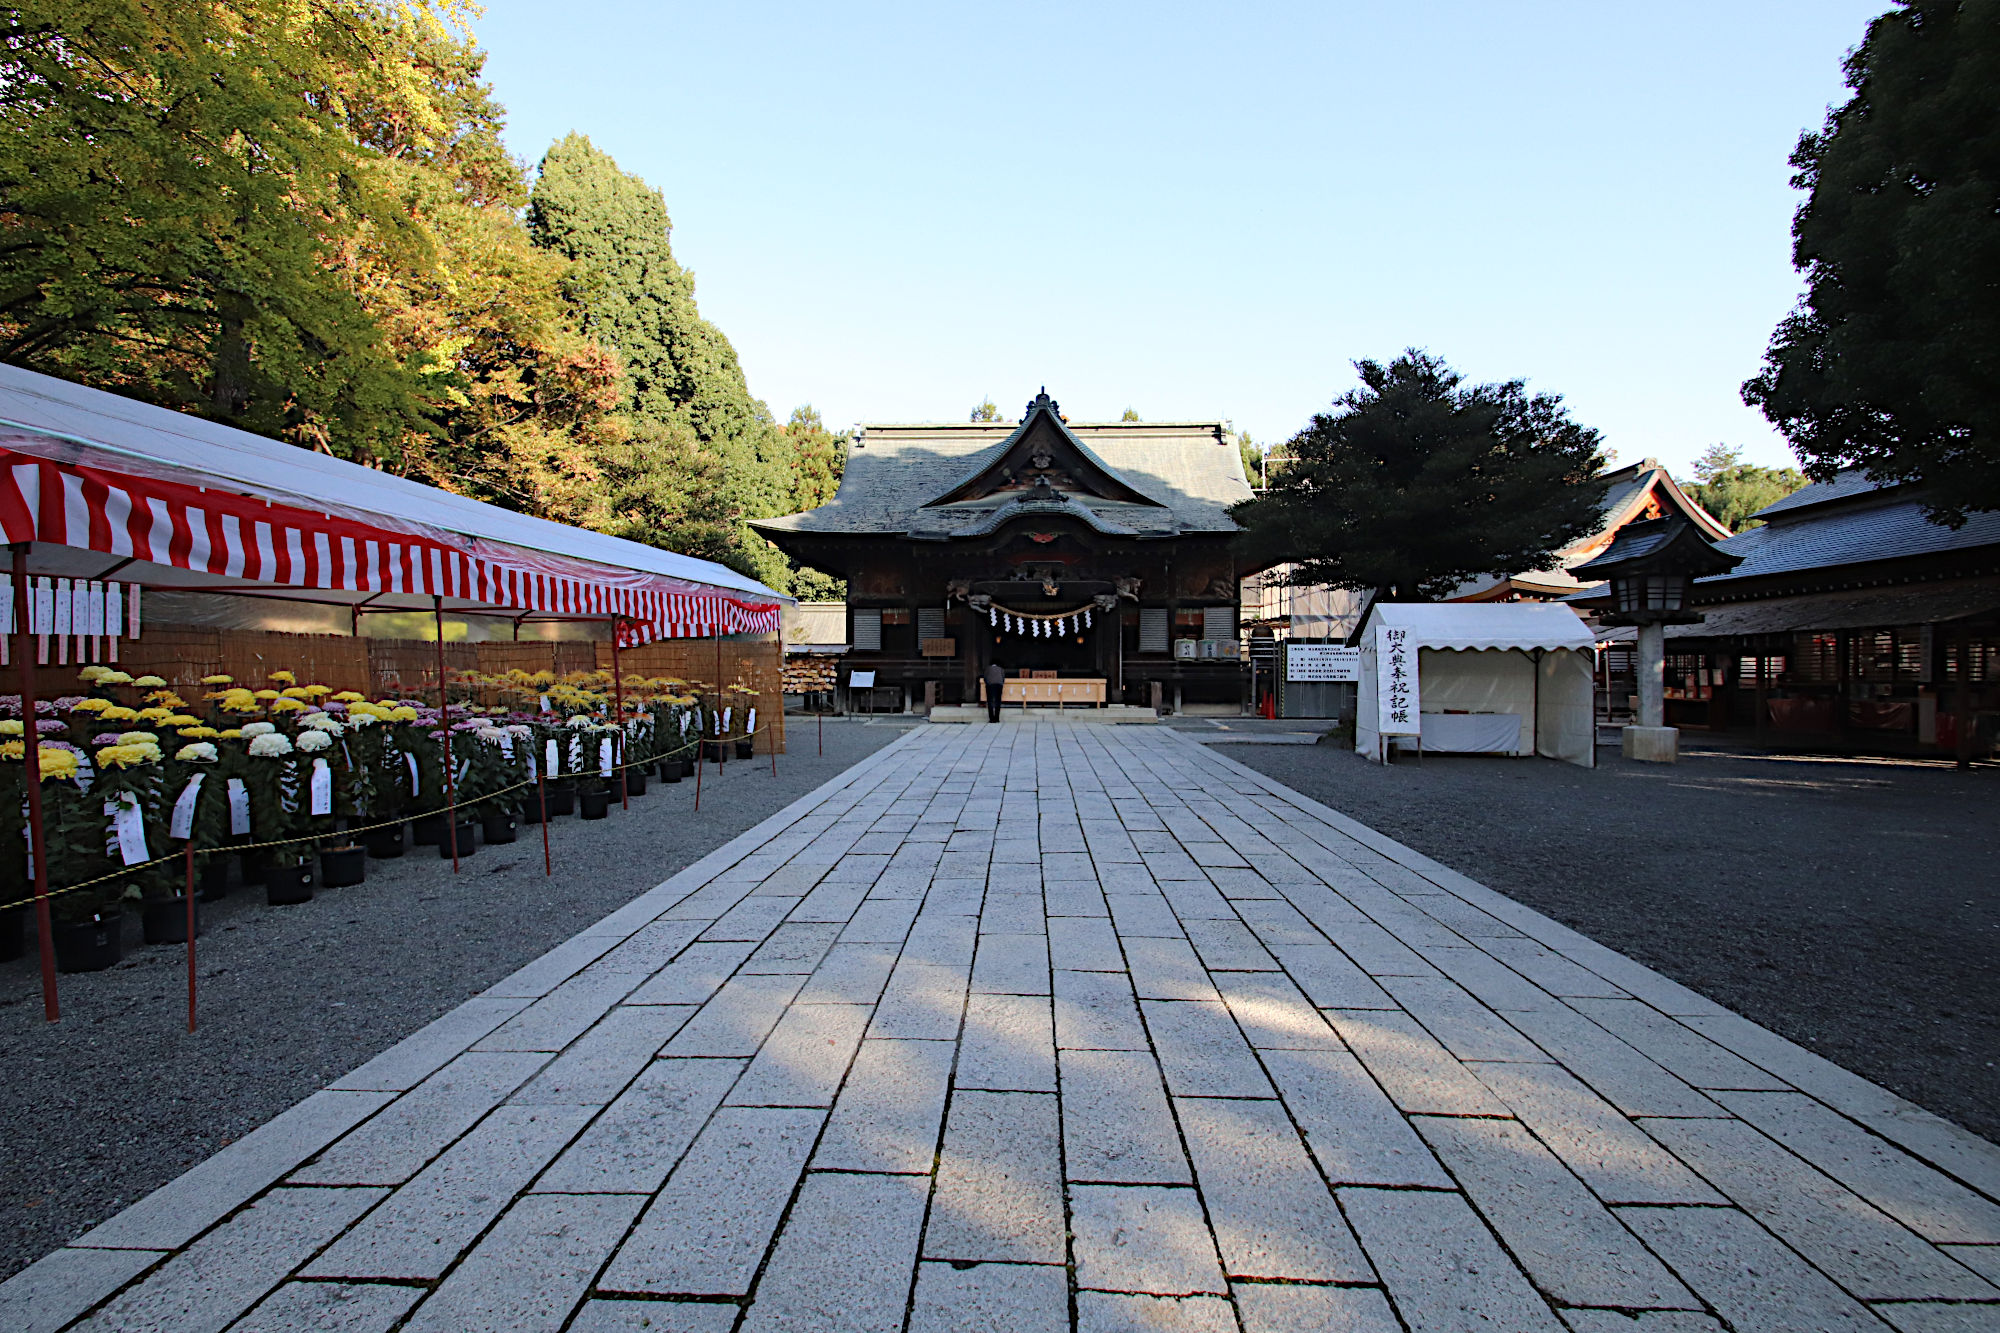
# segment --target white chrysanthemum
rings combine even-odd
[[[304,728],[332,736],[340,736],[346,728],[343,723],[325,714],[316,714],[302,719],[301,724]]]
[[[312,730],[304,732],[298,737],[296,748],[302,752],[315,752],[329,748],[332,744],[332,736],[323,731]]]
[[[568,726],[579,730],[589,728],[595,725],[595,721],[591,716],[583,714],[570,716],[567,722]]]
[[[218,761],[219,755],[216,745],[208,742],[194,742],[185,745],[176,751],[175,758],[180,761],[205,763]]]
[[[245,724],[240,728],[241,734],[246,738],[258,737],[271,734],[277,730],[274,724],[264,721],[254,721]]]
[[[257,735],[250,739],[248,752],[251,756],[264,757],[281,757],[293,751],[293,743],[281,734],[267,733]]]
[[[345,725],[354,728],[366,728],[377,724],[380,719],[372,713],[357,713],[351,713]]]

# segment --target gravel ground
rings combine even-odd
[[[307,905],[271,909],[256,888],[204,907],[204,934],[197,946],[200,1030],[185,1032],[185,951],[178,946],[140,946],[136,913],[127,914],[127,960],[108,972],[61,977],[62,1022],[44,1023],[32,931],[28,958],[0,967],[0,1121],[14,1128],[0,1143],[0,1280],[92,1226],[898,737],[908,720],[827,723],[824,758],[816,756],[812,726],[798,720],[775,780],[765,759],[706,770],[700,814],[692,813],[694,783],[659,784],[602,823],[586,824],[573,816],[551,822],[554,877],[545,877],[539,828],[524,824],[514,845],[481,847],[456,876],[431,847],[414,848],[400,860],[370,861],[367,884],[323,892]]]
[[[2000,770],[1960,772],[1942,763],[1838,760],[1723,750],[1697,741],[1675,766],[1636,764],[1601,748],[1595,772],[1550,761],[1437,756],[1385,768],[1328,745],[1222,744],[1223,753],[1615,948],[1771,1029],[1989,1139],[2000,1141],[2000,954]]]

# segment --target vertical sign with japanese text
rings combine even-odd
[[[1418,674],[1418,652],[1406,628],[1378,625],[1378,732],[1384,735],[1420,735],[1420,698]]]

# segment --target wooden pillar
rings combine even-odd
[[[1754,710],[1753,735],[1758,744],[1764,744],[1766,740],[1767,718],[1767,692],[1768,686],[1767,657],[1764,640],[1753,640],[1753,650],[1756,654],[1756,670],[1754,686]]]
[[[1973,754],[1973,731],[1974,715],[1972,707],[1973,677],[1971,655],[1971,636],[1969,631],[1961,629],[1956,638],[1956,663],[1954,701],[1956,767],[1963,769],[1970,767]]]

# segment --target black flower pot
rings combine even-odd
[[[374,829],[362,834],[362,841],[367,855],[379,859],[392,859],[402,857],[405,853],[405,823],[399,822],[388,826]]]
[[[0,912],[0,962],[11,961],[21,958],[25,951],[25,927],[29,908],[14,908]]]
[[[437,846],[445,843],[446,816],[443,811],[419,816],[412,822],[413,838],[415,844],[419,846]]]
[[[220,901],[228,896],[231,890],[229,858],[222,855],[210,855],[200,859],[201,869],[197,879],[198,895],[202,902]]]
[[[323,888],[358,886],[365,881],[367,849],[364,845],[324,849],[320,854],[319,881]]]
[[[612,794],[608,791],[584,791],[578,794],[581,802],[581,817],[586,820],[598,820],[607,818]]]
[[[624,775],[626,795],[635,797],[643,795],[646,791],[648,783],[645,769],[634,767],[626,770]]]
[[[715,741],[703,741],[701,745],[701,758],[702,762],[721,764],[724,758],[724,743]]]
[[[473,855],[477,848],[477,826],[468,820],[462,819],[456,823],[454,831],[456,835],[457,855],[460,859]],[[453,839],[449,832],[440,838],[438,844],[439,856],[445,860],[453,857]]]
[[[683,760],[674,759],[660,761],[658,771],[661,781],[667,783],[679,783],[685,775],[687,767]]]
[[[167,899],[150,899],[143,901],[141,910],[143,938],[146,944],[170,944],[187,942],[188,906],[185,896]],[[197,935],[200,934],[199,906],[197,901],[195,926]]]
[[[301,864],[274,863],[266,871],[263,882],[266,889],[267,903],[273,906],[305,903],[312,900],[315,882],[314,864],[309,861]]]
[[[735,741],[735,756],[740,760],[747,760],[752,758],[754,754],[753,742],[748,739]]]
[[[266,877],[271,868],[272,858],[269,849],[259,849],[242,852],[239,856],[242,883],[247,886],[263,885],[266,881]]]
[[[514,815],[506,812],[488,814],[482,817],[480,824],[483,841],[490,845],[509,844],[515,842],[518,836],[518,824]]]
[[[57,923],[53,926],[52,939],[58,970],[65,973],[91,972],[108,969],[121,960],[122,912],[102,913],[90,921]]]
[[[549,784],[546,790],[548,815],[552,817],[571,815],[575,809],[576,790],[573,784],[567,783]]]
[[[608,779],[608,798],[614,804],[623,802],[626,796],[626,782],[624,773],[620,773]]]

